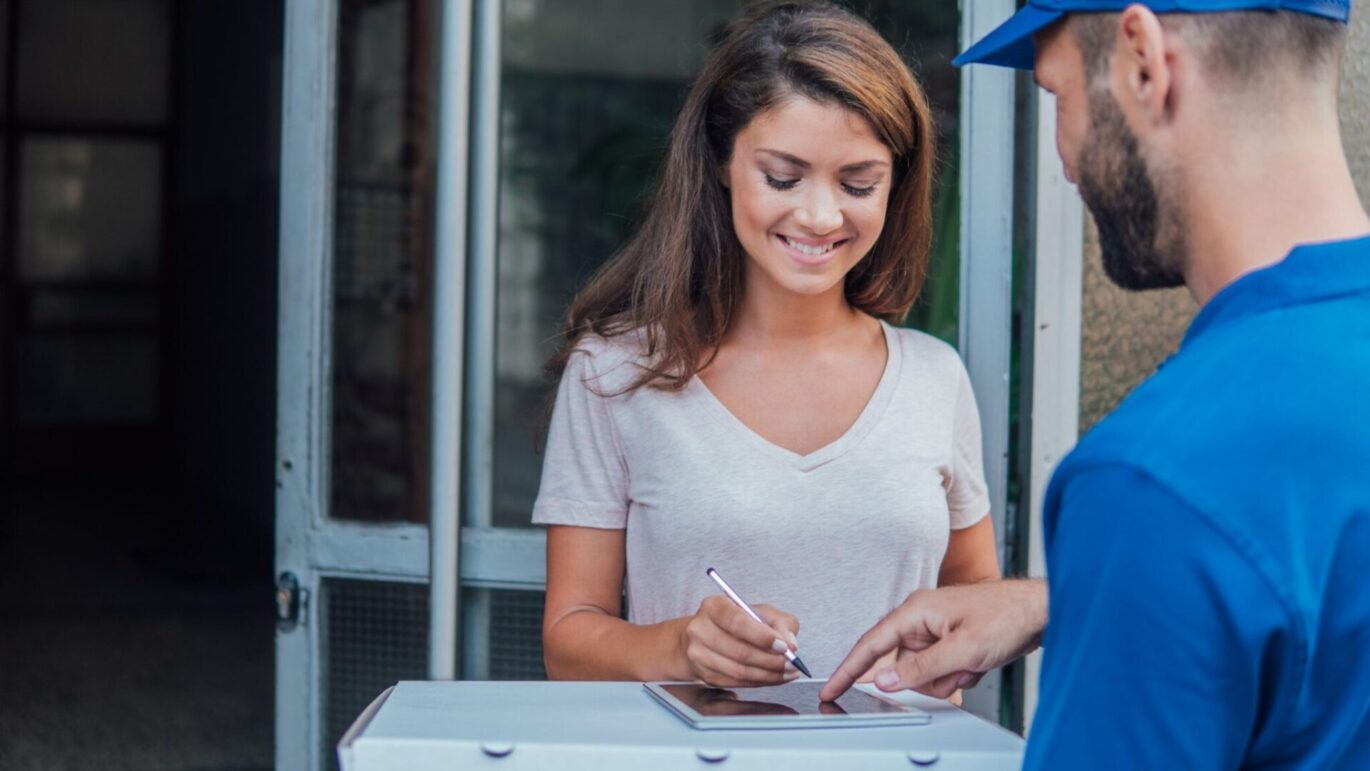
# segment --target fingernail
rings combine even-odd
[[[799,672],[791,667],[792,668],[788,668],[784,676],[786,682],[792,681],[798,679],[801,675]]]
[[[785,653],[789,648],[783,640],[776,638],[772,645],[772,649],[777,653]]]
[[[964,673],[957,679],[957,688],[962,688],[966,686],[974,680],[974,674],[970,673]]]
[[[790,660],[786,660],[784,667],[787,675],[793,674],[795,675],[799,674],[798,670]]]
[[[890,668],[886,668],[877,673],[875,680],[877,686],[885,690],[897,688],[899,684],[899,678],[896,672]]]
[[[797,651],[798,647],[798,642],[796,637],[794,633],[787,630],[786,635],[788,639],[792,649]]]

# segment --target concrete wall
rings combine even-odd
[[[1087,216],[1085,231],[1080,426],[1082,434],[1114,408],[1135,386],[1152,373],[1159,362],[1175,350],[1197,308],[1185,288],[1159,292],[1129,293],[1115,288],[1102,271],[1096,230]],[[1370,209],[1370,8],[1360,8],[1353,14],[1340,94],[1343,142],[1363,205]]]

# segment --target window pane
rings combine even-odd
[[[21,344],[19,373],[18,417],[21,424],[121,424],[149,422],[157,417],[158,351],[156,339],[143,337],[117,338],[55,337],[29,335]]]
[[[161,197],[162,150],[153,143],[121,140],[34,140],[24,141],[21,154],[20,277],[26,281],[144,280],[157,276],[161,230]]]
[[[497,526],[527,526],[538,485],[542,460],[535,450],[550,388],[541,375],[568,301],[631,231],[685,92],[723,25],[742,11],[743,1],[707,0],[662,4],[598,0],[511,0],[505,3],[501,100],[501,154],[493,520]],[[929,94],[939,128],[939,162],[933,265],[924,294],[909,323],[952,341],[956,338],[958,218],[956,154],[959,80],[949,61],[956,52],[959,14],[955,3],[890,1],[869,3],[869,18],[913,65]]]
[[[958,3],[937,2],[933,0],[876,0],[868,5],[867,17],[910,65],[929,99],[937,133],[937,162],[934,180],[933,235],[929,273],[920,298],[913,308],[906,325],[932,334],[956,345],[959,309],[959,253],[960,199],[959,195],[960,89],[959,70],[950,63],[959,50],[960,7]]]
[[[502,120],[498,278],[494,525],[527,526],[542,466],[534,447],[549,390],[541,374],[568,300],[601,263],[619,247],[629,233],[687,86],[707,53],[709,40],[743,5],[735,0],[696,0],[667,4],[590,0],[516,0],[505,4],[501,103]]]
[[[162,123],[168,117],[167,78],[171,38],[169,0],[30,0],[19,5],[20,36],[17,95],[19,116],[27,120],[93,123]]]
[[[332,517],[363,520],[425,520],[424,483],[426,476],[429,364],[429,309],[435,121],[433,36],[437,19],[433,0],[346,0],[340,5],[337,110],[332,383]]]

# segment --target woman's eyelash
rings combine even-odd
[[[769,186],[778,191],[788,191],[797,185],[800,179],[779,179],[765,174],[766,181]],[[844,184],[842,186],[845,192],[854,197],[863,198],[872,194],[876,190],[876,185],[872,185],[865,187],[860,187]]]
[[[798,179],[781,180],[766,174],[765,177],[767,184],[771,187],[779,191],[786,191],[791,189],[798,183]]]

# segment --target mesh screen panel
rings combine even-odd
[[[494,680],[546,680],[541,641],[541,629],[545,594],[539,591],[491,590],[490,635],[490,677]]]
[[[399,680],[424,680],[427,676],[428,585],[345,579],[326,579],[323,583],[323,700],[325,719],[323,753],[327,768],[337,769],[336,744],[347,727],[376,696]]]

